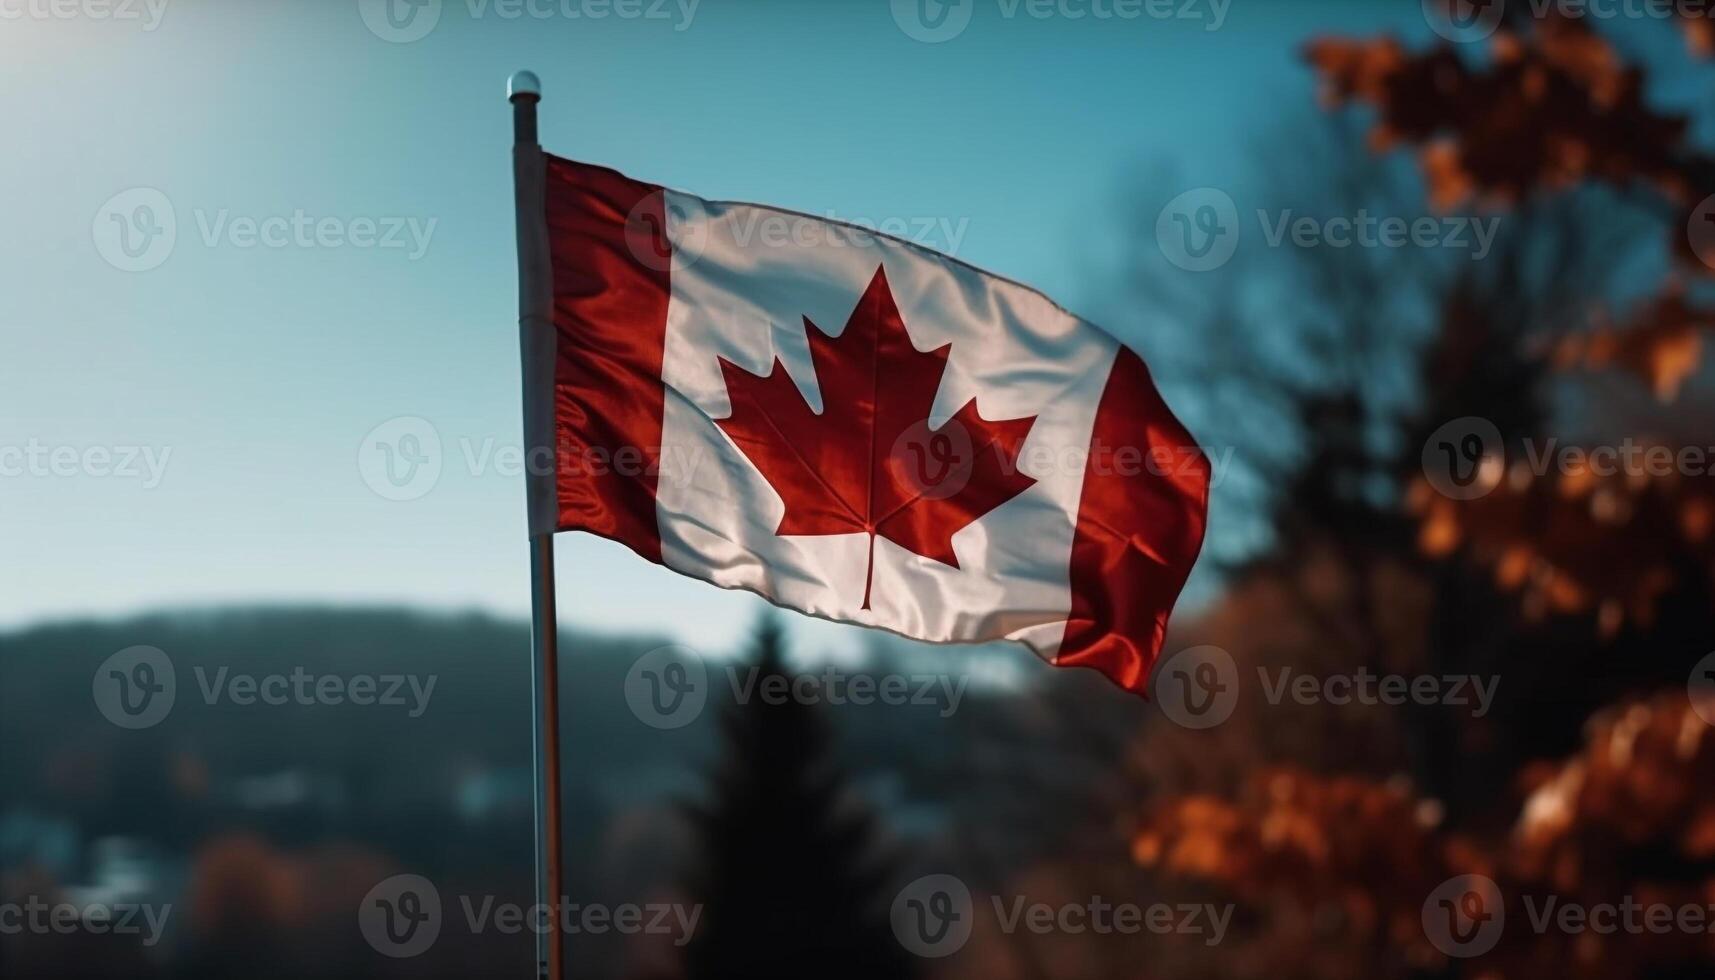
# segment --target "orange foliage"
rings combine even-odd
[[[1708,531],[1708,516],[1715,507],[1715,494],[1698,477],[1646,476],[1635,471],[1598,475],[1589,459],[1537,475],[1527,459],[1517,459],[1491,494],[1471,501],[1454,501],[1442,496],[1421,480],[1414,483],[1406,505],[1420,520],[1419,545],[1426,555],[1443,558],[1464,547],[1471,558],[1490,568],[1500,589],[1519,594],[1527,618],[1596,612],[1602,632],[1611,634],[1627,622],[1650,624],[1658,598],[1672,586],[1674,555],[1688,550],[1706,562],[1715,562]],[[1545,441],[1535,447],[1540,454],[1551,451]],[[1638,444],[1639,451],[1668,449]]]
[[[1706,905],[1715,897],[1715,877],[1688,882],[1639,879],[1628,852],[1666,844],[1685,867],[1715,854],[1715,733],[1680,692],[1621,706],[1592,721],[1584,748],[1572,758],[1532,773],[1519,817],[1508,835],[1487,838],[1456,834],[1438,825],[1435,803],[1416,800],[1402,787],[1280,769],[1259,774],[1249,791],[1232,803],[1199,797],[1175,799],[1147,814],[1132,849],[1138,863],[1170,877],[1210,883],[1247,906],[1286,903],[1316,907],[1337,901],[1346,933],[1341,942],[1382,939],[1416,962],[1446,961],[1430,944],[1420,924],[1424,903],[1443,882],[1463,874],[1480,874],[1495,880],[1507,902],[1508,925],[1499,949],[1467,964],[1467,976],[1503,980],[1561,972],[1576,978],[1633,978],[1663,967],[1715,966],[1715,945],[1707,935],[1571,936],[1529,928],[1529,900],[1538,910],[1547,896],[1590,906],[1631,898],[1643,904]]]
[[[1672,285],[1666,293],[1653,299],[1638,315],[1624,325],[1605,324],[1588,333],[1570,335],[1558,343],[1553,354],[1557,367],[1589,369],[1618,368],[1643,380],[1663,403],[1675,400],[1685,380],[1695,372],[1702,359],[1702,332],[1715,328],[1715,311],[1692,308],[1686,301],[1683,288]]]
[[[1686,119],[1657,113],[1646,105],[1640,71],[1625,67],[1611,46],[1581,22],[1549,17],[1534,21],[1529,36],[1502,30],[1495,35],[1492,62],[1473,69],[1448,45],[1420,54],[1407,54],[1397,40],[1322,39],[1309,44],[1306,57],[1322,76],[1324,105],[1366,102],[1378,111],[1373,144],[1382,149],[1404,141],[1426,147],[1423,160],[1432,202],[1444,208],[1462,205],[1475,195],[1488,204],[1518,201],[1536,188],[1563,188],[1591,178],[1621,185],[1646,180],[1681,202],[1703,182],[1685,154]]]

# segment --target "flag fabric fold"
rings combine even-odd
[[[527,418],[532,460],[551,460],[546,477],[531,480],[532,534],[580,529],[618,541],[649,560],[722,587],[749,590],[787,608],[934,642],[1021,641],[1054,664],[1095,667],[1129,690],[1144,692],[1172,610],[1202,543],[1210,478],[1208,461],[1162,400],[1140,358],[1109,335],[1029,289],[917,245],[849,224],[755,205],[708,201],[546,154],[517,166],[539,181],[543,223],[520,248],[540,261],[544,285],[526,306],[525,366]]]

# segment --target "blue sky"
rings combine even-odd
[[[943,44],[915,41],[886,2],[726,0],[669,1],[657,16],[623,16],[601,0],[444,0],[432,31],[412,42],[378,37],[357,0],[60,0],[0,0],[0,112],[14,134],[0,160],[6,233],[0,236],[0,452],[37,454],[0,485],[0,628],[79,614],[250,601],[396,602],[525,614],[528,598],[521,484],[466,460],[519,442],[507,74],[526,66],[543,76],[542,137],[548,149],[714,198],[755,200],[820,214],[954,230],[960,258],[1037,286],[1077,311],[1095,306],[1091,248],[1132,220],[1121,191],[1153,161],[1170,162],[1191,186],[1237,181],[1255,169],[1253,134],[1313,98],[1296,45],[1322,31],[1424,30],[1416,2],[1320,4],[1232,0],[1217,31],[1213,0],[1174,0],[1196,19],[1098,16],[1110,2],[1043,7],[971,0],[969,27]],[[600,628],[666,630],[708,647],[732,643],[754,615],[755,600],[685,580],[584,535],[560,536],[561,602],[565,621]],[[427,419],[443,442],[443,473],[431,492],[410,501],[388,501],[365,485],[356,461],[367,432],[400,415]],[[146,271],[125,271],[113,221],[163,197],[177,228],[169,251],[143,254]],[[78,454],[72,472],[54,472],[62,446]]]

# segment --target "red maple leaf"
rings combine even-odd
[[[819,415],[810,407],[778,357],[767,376],[755,375],[721,358],[720,363],[733,411],[717,423],[786,502],[786,512],[775,533],[782,536],[866,533],[870,537],[863,608],[869,608],[876,536],[883,537],[918,555],[958,568],[952,535],[1037,482],[1017,469],[1017,456],[1036,419],[983,420],[973,399],[937,428],[927,422],[944,373],[951,343],[927,352],[914,347],[880,267],[837,338],[803,318],[823,407]]]

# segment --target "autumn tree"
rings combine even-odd
[[[1323,38],[1306,47],[1339,141],[1355,133],[1363,142],[1327,183],[1379,191],[1391,162],[1409,158],[1422,182],[1421,209],[1502,217],[1504,233],[1483,261],[1451,265],[1310,252],[1287,257],[1308,301],[1281,305],[1281,319],[1309,322],[1296,333],[1305,371],[1244,368],[1240,398],[1280,406],[1300,451],[1249,454],[1270,541],[1224,566],[1225,598],[1179,639],[1223,645],[1240,665],[1497,676],[1502,697],[1484,718],[1445,703],[1383,708],[1247,704],[1213,732],[1186,732],[1160,721],[1138,741],[1144,774],[1163,794],[1140,807],[1133,858],[1161,888],[1220,890],[1245,906],[1243,934],[1226,949],[1192,959],[1180,975],[1348,977],[1683,977],[1708,975],[1715,951],[1706,934],[1595,936],[1512,927],[1489,954],[1453,959],[1426,936],[1422,906],[1438,884],[1474,873],[1496,880],[1516,923],[1526,920],[1521,894],[1589,903],[1635,900],[1704,906],[1715,889],[1706,792],[1712,731],[1685,691],[1694,664],[1715,646],[1715,509],[1701,451],[1715,415],[1700,356],[1710,321],[1714,170],[1687,117],[1664,110],[1651,79],[1697,76],[1696,60],[1662,67],[1634,63],[1592,20],[1510,3],[1489,39],[1414,50],[1398,39]],[[1476,494],[1446,494],[1431,457],[1448,424],[1484,419],[1498,434],[1466,459],[1482,482]],[[1411,290],[1426,329],[1412,336],[1388,307],[1390,289]],[[1224,299],[1200,325],[1242,332],[1248,314]],[[1686,21],[1693,56],[1709,53],[1707,22]],[[1632,448],[1634,459],[1607,467],[1591,448]]]

